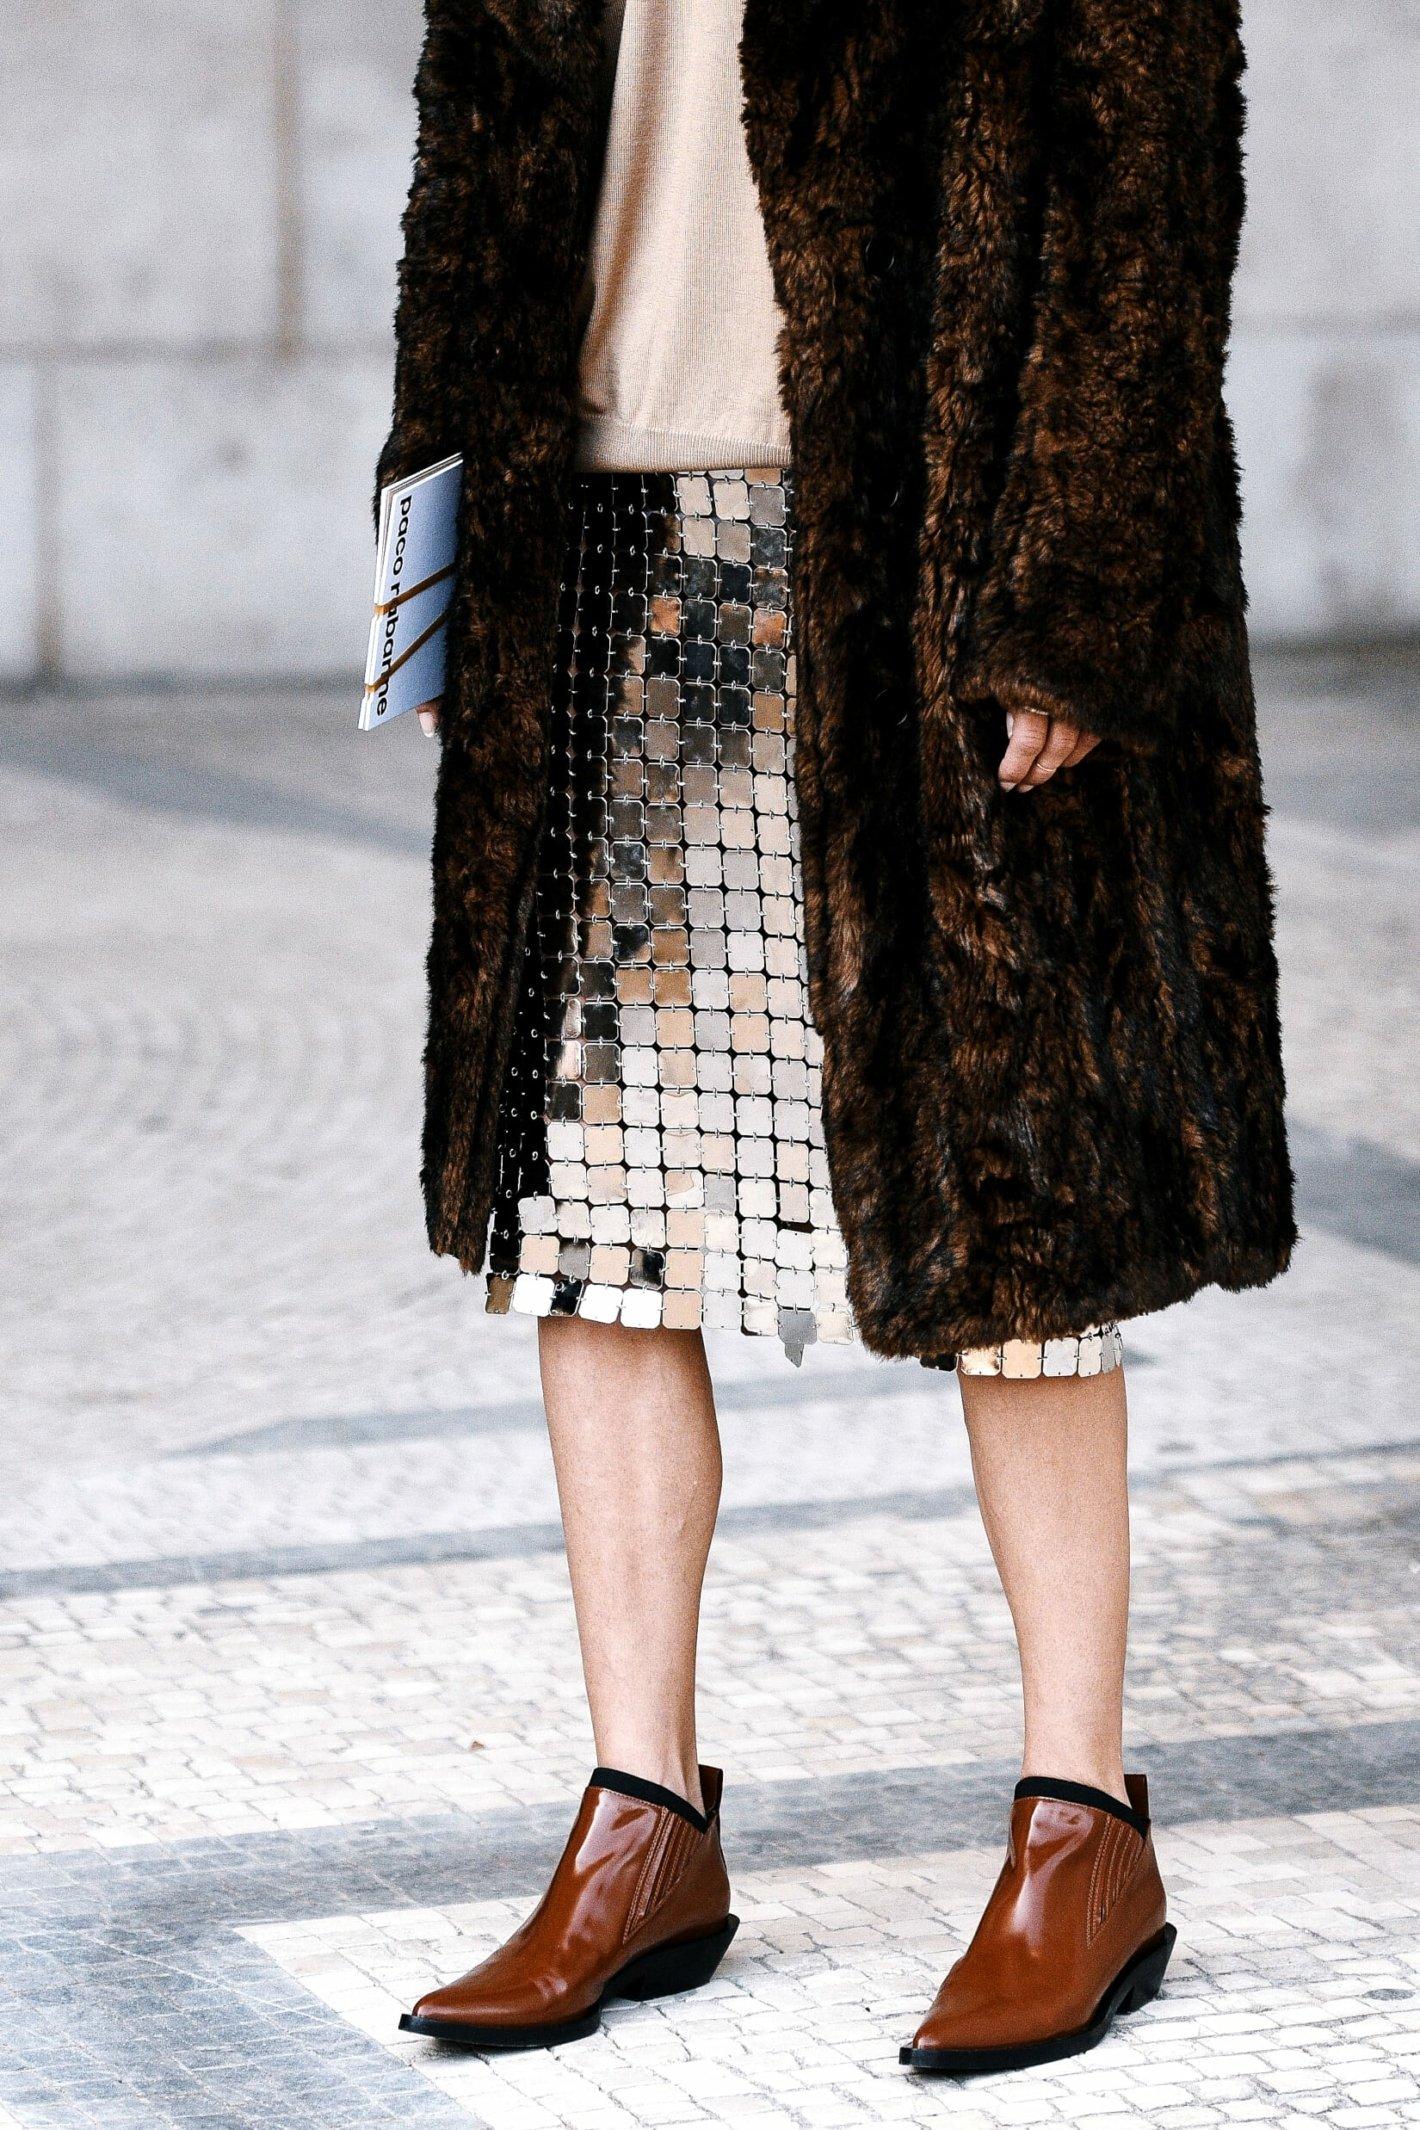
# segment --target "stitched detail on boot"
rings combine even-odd
[[[1145,1843],[1135,1830],[1123,1822],[1113,1820],[1095,1860],[1091,1878],[1086,1942],[1091,1942],[1103,1926],[1121,1894],[1132,1880],[1145,1852]]]
[[[649,1919],[669,1896],[678,1882],[696,1843],[700,1838],[698,1831],[686,1822],[678,1819],[659,1860],[658,1866],[646,1891],[642,1920]]]
[[[1105,1899],[1103,1895],[1103,1882],[1105,1878],[1105,1865],[1120,1823],[1117,1819],[1107,1819],[1090,1868],[1090,1895],[1086,1901],[1086,1945],[1094,1944],[1094,1934],[1105,1920]]]
[[[1153,1855],[1151,1837],[1142,1837],[1127,1847],[1119,1872],[1115,1898],[1121,1898],[1132,1886],[1149,1865]]]
[[[673,1869],[667,1869],[662,1878],[657,1893],[657,1904],[670,1897],[690,1867],[704,1837],[692,1826],[684,1823],[680,1830],[680,1839],[677,1845]]]
[[[649,1886],[653,1881],[661,1857],[666,1848],[675,1825],[681,1824],[674,1815],[657,1806],[658,1827],[646,1853],[623,1931],[623,1943],[627,1940],[639,1926],[648,1911],[645,1897]]]
[[[1143,1857],[1145,1845],[1143,1839],[1137,1836],[1132,1840],[1121,1842],[1107,1896],[1108,1910],[1112,1909],[1134,1876]]]
[[[645,1911],[647,1917],[653,1915],[672,1890],[680,1877],[690,1850],[698,1838],[698,1832],[685,1821],[677,1821],[647,1893]]]
[[[1114,1859],[1119,1848],[1119,1837],[1126,1831],[1122,1822],[1111,1819],[1096,1855],[1092,1873],[1089,1906],[1088,1939],[1092,1940],[1105,1921],[1109,1907],[1109,1887]]]

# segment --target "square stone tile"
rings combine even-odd
[[[375,460],[389,418],[390,366],[384,357],[329,359],[275,369],[263,358],[233,357],[203,365],[134,361],[66,366],[56,384],[63,658],[66,671],[91,678],[199,672],[249,679],[266,673],[347,672],[357,708],[368,624],[373,551],[369,501]]]
[[[1406,323],[1379,320],[1362,338],[1350,326],[1248,319],[1236,331],[1228,371],[1228,395],[1243,473],[1245,570],[1258,637],[1322,639],[1332,632],[1380,633],[1405,629],[1420,608],[1420,504],[1411,470],[1420,458],[1420,333]]]
[[[1242,19],[1248,58],[1247,213],[1237,291],[1238,316],[1243,323],[1331,324],[1354,336],[1359,321],[1377,325],[1405,316],[1413,308],[1412,235],[1416,198],[1415,163],[1409,146],[1415,85],[1413,29],[1395,0],[1358,0],[1341,12],[1321,0],[1247,0]]]
[[[100,0],[67,0],[65,5],[19,9],[7,24],[5,171],[15,188],[7,213],[7,269],[0,281],[0,349],[188,348],[272,335],[279,312],[277,85],[277,0],[128,0],[118,9]]]
[[[416,122],[412,88],[422,26],[417,7],[380,4],[380,0],[298,0],[295,14],[299,121],[299,200],[302,264],[302,330],[308,341],[342,353],[366,344],[381,351],[391,344],[397,263],[402,246],[400,222],[411,174]]]
[[[40,656],[40,565],[37,383],[34,368],[26,363],[0,361],[0,581],[6,589],[0,604],[0,682],[27,680],[33,676]]]

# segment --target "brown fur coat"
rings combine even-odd
[[[1237,0],[748,0],[742,55],[747,133],[783,315],[782,378],[798,478],[799,782],[813,1014],[825,1040],[825,1126],[855,1314],[869,1346],[923,1356],[1016,1333],[1050,1334],[1276,1275],[1293,1242],[1264,826],[1238,558],[1236,465],[1220,387],[1241,202]],[[432,1246],[475,1268],[485,1251],[496,1113],[535,878],[554,621],[575,415],[577,301],[599,170],[599,0],[428,0],[418,147],[402,270],[395,417],[381,480],[462,449],[467,476],[436,828],[425,1176]],[[1038,792],[1003,796],[994,778],[1010,705],[1064,710],[1107,743]]]

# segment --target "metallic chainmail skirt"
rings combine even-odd
[[[820,1112],[820,1045],[807,1011],[793,770],[792,474],[780,469],[702,473],[584,473],[574,484],[553,687],[549,809],[512,1057],[500,1111],[488,1308],[644,1326],[731,1328],[778,1336],[795,1359],[811,1341],[849,1342],[855,1334],[846,1292],[846,1251],[833,1213]],[[955,1357],[965,1372],[1027,1376],[1101,1373],[1119,1363],[1120,1336],[1113,1326],[1043,1343],[1023,1340]]]

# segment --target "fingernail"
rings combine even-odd
[[[420,726],[425,736],[433,739],[436,730],[435,722],[431,714],[422,711],[418,713]]]
[[[1017,787],[1017,782],[1000,779],[1000,785],[1001,789],[1006,792],[1013,792]]]

